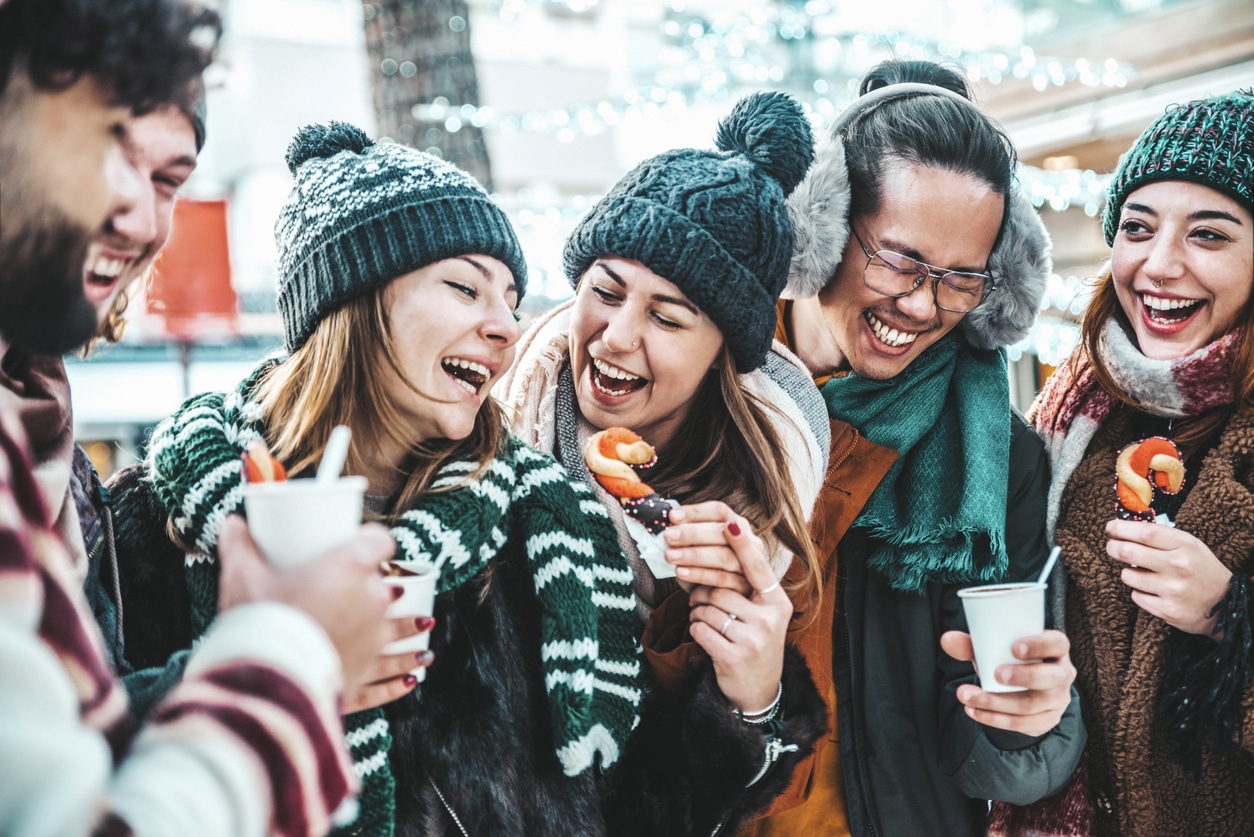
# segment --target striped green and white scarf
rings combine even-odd
[[[441,572],[436,589],[442,593],[467,582],[488,564],[508,541],[521,543],[530,564],[541,613],[541,656],[552,719],[555,752],[567,775],[578,775],[600,757],[602,767],[614,762],[637,721],[642,683],[631,576],[605,509],[585,485],[571,479],[556,461],[511,437],[483,475],[470,479],[478,463],[458,460],[444,466],[418,504],[403,515],[391,530],[403,559],[429,562]],[[266,361],[232,393],[206,393],[190,399],[154,432],[146,462],[147,473],[180,538],[197,549],[187,555],[185,570],[193,604],[192,624],[198,636],[215,616],[217,600],[216,534],[226,515],[243,512],[240,455],[254,439],[264,441],[258,405],[250,399],[259,380],[275,361]],[[349,828],[352,834],[393,834],[394,784],[386,756],[392,740],[381,708],[347,715],[345,726],[354,766],[363,783],[358,820]]]

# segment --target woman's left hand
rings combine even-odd
[[[735,514],[721,502],[687,507],[684,523],[719,523],[725,547],[734,555],[749,589],[747,593],[727,587],[696,586],[690,593],[690,631],[693,638],[711,657],[720,689],[734,707],[749,714],[768,706],[775,699],[782,674],[785,636],[793,611],[791,600],[781,587],[769,564],[763,542],[751,530],[747,521]]]
[[[1122,582],[1132,589],[1131,598],[1137,606],[1184,632],[1210,636],[1218,618],[1209,613],[1226,595],[1232,574],[1202,541],[1180,529],[1149,522],[1113,520],[1106,525],[1108,555],[1125,566],[1121,573]]]

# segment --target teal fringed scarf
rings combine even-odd
[[[638,718],[641,666],[631,576],[605,509],[584,484],[572,480],[554,460],[512,437],[483,475],[470,479],[478,463],[454,460],[440,470],[430,491],[392,527],[402,557],[430,562],[441,571],[437,591],[445,592],[469,581],[511,540],[522,544],[530,564],[541,611],[541,656],[553,727],[555,753],[567,775],[577,775],[598,760],[603,767],[614,763]],[[262,439],[258,406],[250,399],[258,382],[275,361],[266,361],[232,393],[209,393],[192,398],[154,432],[146,463],[149,476],[180,537],[199,551],[188,557],[185,570],[193,607],[193,629],[199,636],[217,613],[216,533],[225,515],[243,512],[239,456],[253,440]],[[395,786],[387,760],[391,739],[384,711],[375,708],[345,717],[345,730],[355,770],[362,781],[358,819],[341,833],[384,836],[394,834]]]
[[[873,380],[852,374],[831,380],[820,389],[832,417],[851,423],[871,441],[898,451],[899,457],[853,524],[869,533],[874,545],[869,565],[887,577],[895,590],[922,593],[927,582],[974,583],[1001,581],[1008,565],[1005,541],[1010,435],[1008,375],[1004,352],[975,350],[956,332],[951,332],[890,380]]]

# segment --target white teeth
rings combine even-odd
[[[444,365],[463,368],[481,375],[486,379],[490,376],[490,370],[485,365],[464,359],[456,358],[448,358],[443,361]]]
[[[596,376],[591,376],[593,385],[596,389],[606,395],[615,396],[621,395],[624,393],[611,390],[600,383]]]
[[[898,347],[912,343],[917,339],[918,333],[908,332],[901,332],[889,327],[872,314],[867,312],[865,318],[878,339],[889,346]]]
[[[87,268],[89,272],[98,276],[110,278],[120,275],[129,260],[110,258],[104,255],[92,254],[87,261]]]
[[[635,381],[640,380],[640,376],[633,375],[627,372],[598,359],[593,358],[593,363],[595,367],[600,374],[610,378],[626,381]]]
[[[1193,307],[1200,303],[1200,300],[1176,299],[1167,299],[1145,295],[1142,295],[1142,299],[1147,308],[1159,311],[1172,310]]]
[[[468,382],[454,376],[451,376],[456,384],[465,390],[469,394],[474,395],[479,391]]]

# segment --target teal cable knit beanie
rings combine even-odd
[[[599,257],[613,256],[637,261],[673,284],[719,327],[742,373],[754,370],[764,362],[775,332],[777,300],[787,281],[793,238],[785,198],[800,182],[814,157],[811,127],[798,102],[783,92],[761,92],[743,98],[719,127],[716,142],[718,150],[676,149],[648,159],[627,174],[581,221],[566,243],[563,267],[573,285]]]
[[[1128,196],[1141,186],[1158,181],[1182,180],[1207,186],[1227,195],[1247,208],[1254,208],[1254,92],[1254,88],[1187,103],[1170,106],[1164,115],[1147,128],[1121,160],[1109,189],[1103,220],[1104,237],[1108,246],[1113,244],[1122,207]]]
[[[513,273],[520,300],[526,290],[527,268],[523,252],[508,218],[469,174],[439,158],[390,141],[376,143],[357,127],[341,122],[303,127],[289,146],[286,159],[296,182],[281,210],[275,228],[279,267],[278,303],[289,353],[304,343],[325,315],[352,299],[364,295],[402,275],[447,258],[478,253],[500,259]]]

